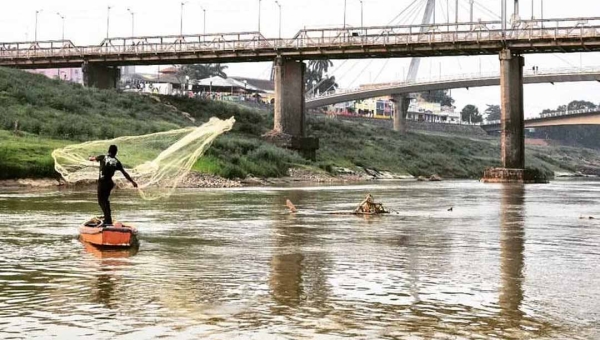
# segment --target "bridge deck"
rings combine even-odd
[[[272,61],[277,55],[297,60],[326,58],[331,59],[410,57],[495,54],[506,47],[520,53],[578,52],[600,51],[600,18],[578,18],[572,19],[534,20],[521,22],[518,27],[502,30],[500,21],[455,24],[400,26],[381,26],[350,29],[334,29],[302,30],[291,39],[268,39],[256,32],[179,36],[116,38],[105,39],[99,46],[76,46],[70,41],[56,41],[13,43],[0,43],[0,66],[25,68],[68,67],[79,66],[85,61],[107,65],[194,63],[265,61]]]
[[[500,85],[500,78],[499,74],[490,74],[488,75],[471,75],[471,77],[458,77],[443,79],[436,79],[428,81],[387,84],[377,87],[344,91],[337,90],[332,93],[326,93],[322,95],[310,98],[307,98],[306,107],[310,109],[330,105],[337,103],[345,102],[364,99],[381,97],[396,94],[415,93],[432,90],[476,87],[495,86]],[[528,70],[524,76],[524,84],[569,82],[592,81],[600,81],[600,69],[577,69],[564,69],[550,70],[540,73],[531,73]]]

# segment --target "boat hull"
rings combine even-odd
[[[131,247],[137,244],[137,229],[133,227],[121,225],[116,222],[115,226],[99,227],[92,227],[84,225],[80,226],[79,230],[80,238],[82,241],[101,247],[113,247],[118,248]]]

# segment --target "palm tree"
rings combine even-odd
[[[328,72],[329,68],[333,66],[333,62],[331,60],[327,59],[322,59],[324,60],[313,60],[309,61],[308,68],[314,71],[318,74],[322,76],[323,74]]]
[[[206,78],[214,76],[218,76],[223,78],[227,78],[227,74],[225,72],[228,66],[217,63],[218,64],[199,64],[185,65],[179,66],[178,77],[184,77],[188,75],[191,80],[197,80]]]

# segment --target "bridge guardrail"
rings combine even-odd
[[[579,114],[592,113],[596,113],[600,111],[600,110],[597,106],[596,108],[589,108],[576,110],[560,111],[556,111],[544,113],[540,113],[540,117],[525,119],[525,121],[541,119],[546,118],[559,117]],[[500,125],[502,121],[498,120],[494,120],[496,121],[491,121],[486,123],[485,125]]]
[[[177,53],[194,53],[228,51],[248,51],[292,49],[299,49],[311,47],[343,47],[377,45],[407,45],[423,43],[509,41],[544,39],[600,37],[600,18],[573,18],[569,19],[534,20],[521,21],[518,26],[502,30],[500,21],[450,24],[400,26],[377,26],[360,28],[301,30],[291,39],[269,39],[256,32],[225,33],[221,34],[149,37],[112,38],[106,39],[98,46],[77,46],[68,41],[0,43],[0,59],[9,59],[67,57],[154,54]]]

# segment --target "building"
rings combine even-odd
[[[460,118],[460,113],[455,111],[455,107],[442,106],[440,103],[429,103],[418,98],[412,100],[407,115],[407,119],[417,121],[440,123],[460,124],[461,116]]]
[[[131,92],[150,93],[166,95],[171,95],[182,94],[184,90],[181,80],[173,74],[151,74],[133,73],[135,74],[122,75],[120,82],[120,88],[126,91]]]
[[[253,78],[241,77],[231,77],[231,79],[245,83],[254,87],[259,90],[262,100],[266,103],[274,103],[275,97],[275,86],[273,80]]]
[[[76,83],[83,84],[83,73],[81,68],[64,68],[58,69],[42,69],[28,70],[28,72],[44,75],[49,78],[54,79],[58,79],[70,82]]]

